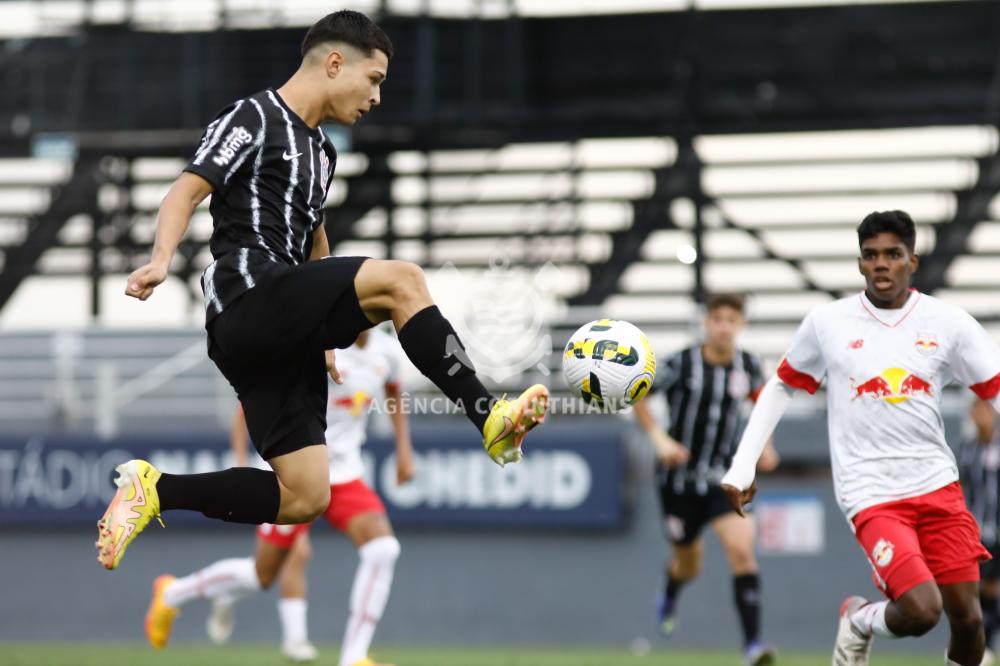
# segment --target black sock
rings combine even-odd
[[[980,597],[986,641],[986,645],[989,649],[993,650],[994,636],[1000,622],[1000,605],[997,597],[990,597],[981,593]]]
[[[665,589],[665,596],[669,603],[675,604],[681,590],[685,584],[685,581],[678,580],[668,573]]]
[[[481,433],[495,399],[479,380],[475,373],[475,369],[453,327],[443,316],[437,306],[429,306],[413,316],[398,332],[398,339],[404,351],[419,371],[429,378],[449,399],[461,408]]]
[[[218,472],[181,475],[162,474],[156,485],[162,511],[180,509],[199,511],[208,517],[235,523],[258,524],[276,522],[280,502],[280,491],[276,475],[272,472],[250,468],[232,468]]]
[[[759,578],[758,574],[747,574],[734,577],[734,597],[744,635],[745,646],[758,640],[759,636],[760,614],[760,601]]]

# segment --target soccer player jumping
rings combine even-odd
[[[904,211],[870,213],[858,227],[860,249],[859,268],[866,280],[865,292],[815,308],[803,321],[776,375],[764,387],[722,486],[737,512],[755,495],[755,463],[797,388],[814,394],[825,377],[831,457],[836,497],[872,567],[875,581],[889,601],[870,602],[859,596],[848,597],[842,605],[832,663],[836,666],[867,665],[874,635],[892,638],[923,635],[938,623],[943,609],[952,631],[945,664],[979,666],[984,650],[984,633],[978,596],[979,562],[990,557],[980,542],[979,528],[965,506],[954,455],[946,444],[940,407],[941,390],[950,383],[964,384],[1000,412],[1000,349],[974,318],[962,310],[909,287],[917,266],[914,223]]]
[[[535,384],[513,401],[494,398],[480,382],[452,326],[432,302],[422,270],[412,263],[357,257],[330,257],[323,212],[336,161],[335,148],[318,125],[330,120],[350,127],[378,104],[394,48],[385,33],[363,14],[342,10],[320,19],[307,33],[301,47],[301,66],[283,86],[246,97],[223,109],[206,130],[194,156],[161,203],[151,261],[129,275],[125,294],[146,301],[166,278],[170,262],[197,206],[210,194],[213,231],[210,243],[214,260],[203,274],[209,355],[239,395],[253,444],[274,471],[240,468],[195,475],[162,474],[146,461],[134,460],[118,465],[117,492],[98,526],[98,559],[107,569],[117,568],[128,545],[162,511],[187,508],[228,522],[286,524],[311,522],[329,506],[330,490],[324,433],[327,392],[325,350],[349,347],[363,330],[391,319],[403,349],[413,364],[463,410],[481,434],[487,454],[500,465],[520,460],[522,437],[545,418],[549,391]]]

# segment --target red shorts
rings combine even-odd
[[[863,510],[852,519],[856,536],[872,566],[875,584],[893,601],[918,584],[931,581],[941,585],[979,581],[979,562],[989,560],[991,556],[981,543],[978,525],[967,509],[960,485],[956,482],[928,494],[873,506]]]
[[[360,478],[350,482],[331,485],[331,495],[330,502],[324,516],[333,527],[344,532],[352,519],[359,515],[367,513],[376,513],[385,514],[385,507],[378,495]],[[305,524],[283,525],[262,524],[257,527],[257,538],[283,549],[289,549],[300,534],[306,533],[311,528],[311,523]]]

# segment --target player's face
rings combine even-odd
[[[880,307],[895,308],[902,307],[906,300],[911,283],[912,276],[918,265],[917,255],[911,253],[899,237],[895,233],[884,232],[864,241],[861,245],[861,251],[859,259],[859,270],[865,276],[867,293],[872,302]]]
[[[727,306],[721,306],[708,311],[705,321],[706,342],[709,346],[719,349],[730,349],[734,347],[737,336],[744,326],[744,319],[741,313],[734,308]]]
[[[332,120],[345,125],[353,125],[374,107],[380,104],[381,94],[380,88],[387,75],[388,61],[386,54],[379,50],[374,50],[371,56],[366,57],[363,53],[353,52],[346,58],[342,67],[333,81],[331,92]]]

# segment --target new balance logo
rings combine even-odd
[[[220,146],[213,160],[214,163],[221,167],[227,166],[238,153],[243,146],[251,142],[254,137],[243,126],[237,126],[230,131]]]
[[[293,159],[302,155],[304,153],[300,152],[290,155],[287,151],[283,151],[282,157],[285,161],[289,161]]]

